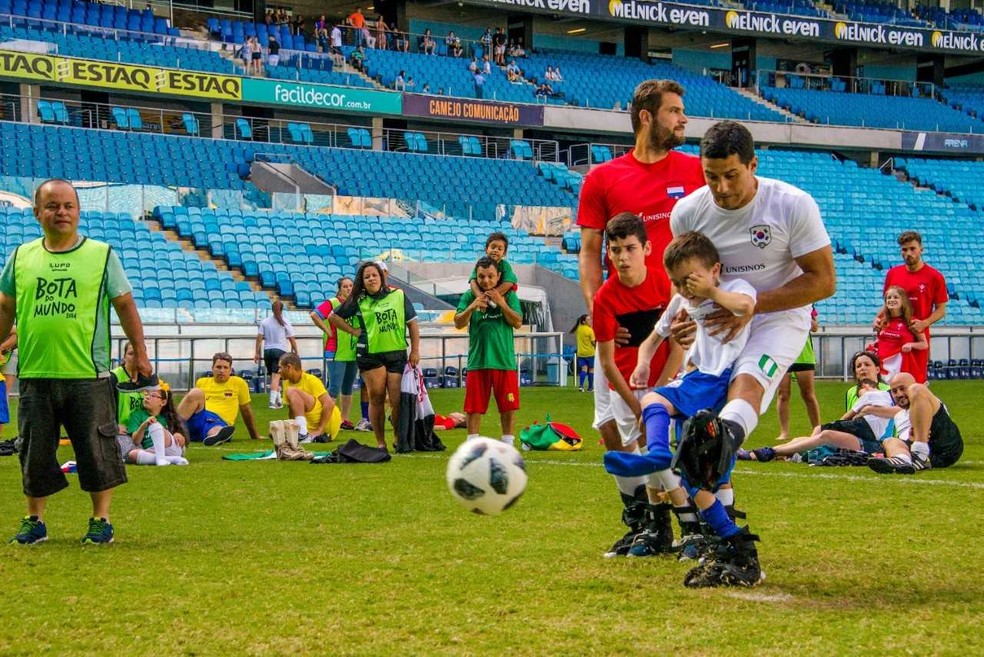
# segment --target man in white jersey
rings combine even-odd
[[[831,247],[817,204],[808,193],[780,181],[756,176],[757,162],[752,134],[741,124],[727,120],[711,127],[702,139],[700,155],[707,186],[680,200],[671,213],[671,228],[674,235],[697,230],[707,235],[719,251],[722,263],[721,283],[738,277],[746,280],[757,292],[754,314],[738,316],[723,309],[706,317],[704,327],[713,335],[721,335],[727,343],[751,321],[750,337],[734,364],[727,402],[719,414],[703,410],[693,418],[677,451],[685,456],[677,462],[691,481],[710,491],[716,485],[700,472],[688,472],[694,463],[721,470],[756,426],[760,414],[766,411],[787,368],[796,360],[809,333],[811,304],[834,294],[836,278]],[[752,584],[760,570],[753,542],[756,538],[744,531],[722,542],[705,562],[709,569],[704,585]],[[693,342],[697,324],[682,312],[673,324],[673,338],[686,347]]]

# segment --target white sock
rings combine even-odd
[[[515,437],[511,434],[504,434],[501,438],[502,442],[509,444],[511,446],[513,446],[515,442]]]
[[[466,442],[467,441],[479,438],[479,434],[475,433],[476,434],[468,434],[466,438]]]
[[[306,419],[304,415],[300,415],[294,418],[297,423],[299,430],[299,434],[303,436],[308,433],[308,429]]]
[[[271,389],[269,393],[270,403],[271,404],[275,404],[279,395],[277,390],[273,390]]]
[[[720,419],[733,421],[740,425],[744,431],[746,440],[756,427],[758,422],[759,416],[756,410],[753,406],[743,399],[733,399],[725,405],[719,415]]]
[[[667,492],[677,489],[681,486],[681,478],[668,468],[654,473],[651,476],[651,483],[653,479],[659,482],[660,486]]]
[[[179,456],[167,456],[166,458],[169,463],[173,465],[185,466],[189,465],[189,461],[183,457]]]
[[[170,465],[166,458],[166,454],[164,429],[158,421],[148,426],[147,431],[150,436],[153,443],[153,447],[157,466],[165,466]]]
[[[722,505],[726,507],[733,506],[735,497],[733,488],[720,488],[715,493],[715,497],[720,501]]]
[[[156,455],[148,451],[142,449],[137,451],[135,462],[138,465],[157,465],[157,460]]]
[[[928,461],[930,457],[930,449],[927,442],[913,441],[910,446],[910,451],[913,456],[918,456],[923,460]]]
[[[633,496],[640,485],[645,485],[647,482],[647,476],[628,477],[614,476],[618,490],[622,493],[628,496]],[[637,441],[633,445],[633,449],[628,453],[641,454]]]

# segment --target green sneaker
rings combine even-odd
[[[48,537],[45,523],[36,516],[26,516],[21,521],[21,525],[19,531],[13,538],[9,540],[9,544],[31,545],[47,541]]]
[[[114,538],[113,526],[106,520],[102,518],[90,518],[88,528],[88,532],[82,537],[81,542],[84,545],[97,544],[109,544],[113,542]]]

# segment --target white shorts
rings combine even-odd
[[[18,363],[17,351],[16,349],[11,352],[9,360],[2,367],[2,375],[16,375]]]
[[[768,410],[777,388],[789,366],[799,357],[809,333],[809,316],[795,311],[783,311],[758,315],[752,319],[750,333],[747,344],[737,358],[732,370],[732,380],[740,374],[752,375],[765,388],[759,413],[763,414]]]
[[[641,431],[637,419],[632,411],[619,394],[609,389],[611,402],[610,408],[616,422],[623,446],[627,446],[637,441],[641,436]],[[634,395],[641,401],[642,397],[650,391],[646,389],[644,390],[633,390]]]
[[[595,430],[599,430],[601,426],[614,419],[611,408],[611,401],[613,394],[609,387],[607,379],[600,361],[600,356],[597,351],[594,360],[594,420],[592,425]]]

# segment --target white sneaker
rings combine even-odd
[[[171,465],[181,466],[185,466],[189,465],[189,461],[186,458],[178,456],[168,456],[167,459]]]
[[[301,444],[308,444],[313,443],[314,439],[310,434],[298,434],[298,442]]]

